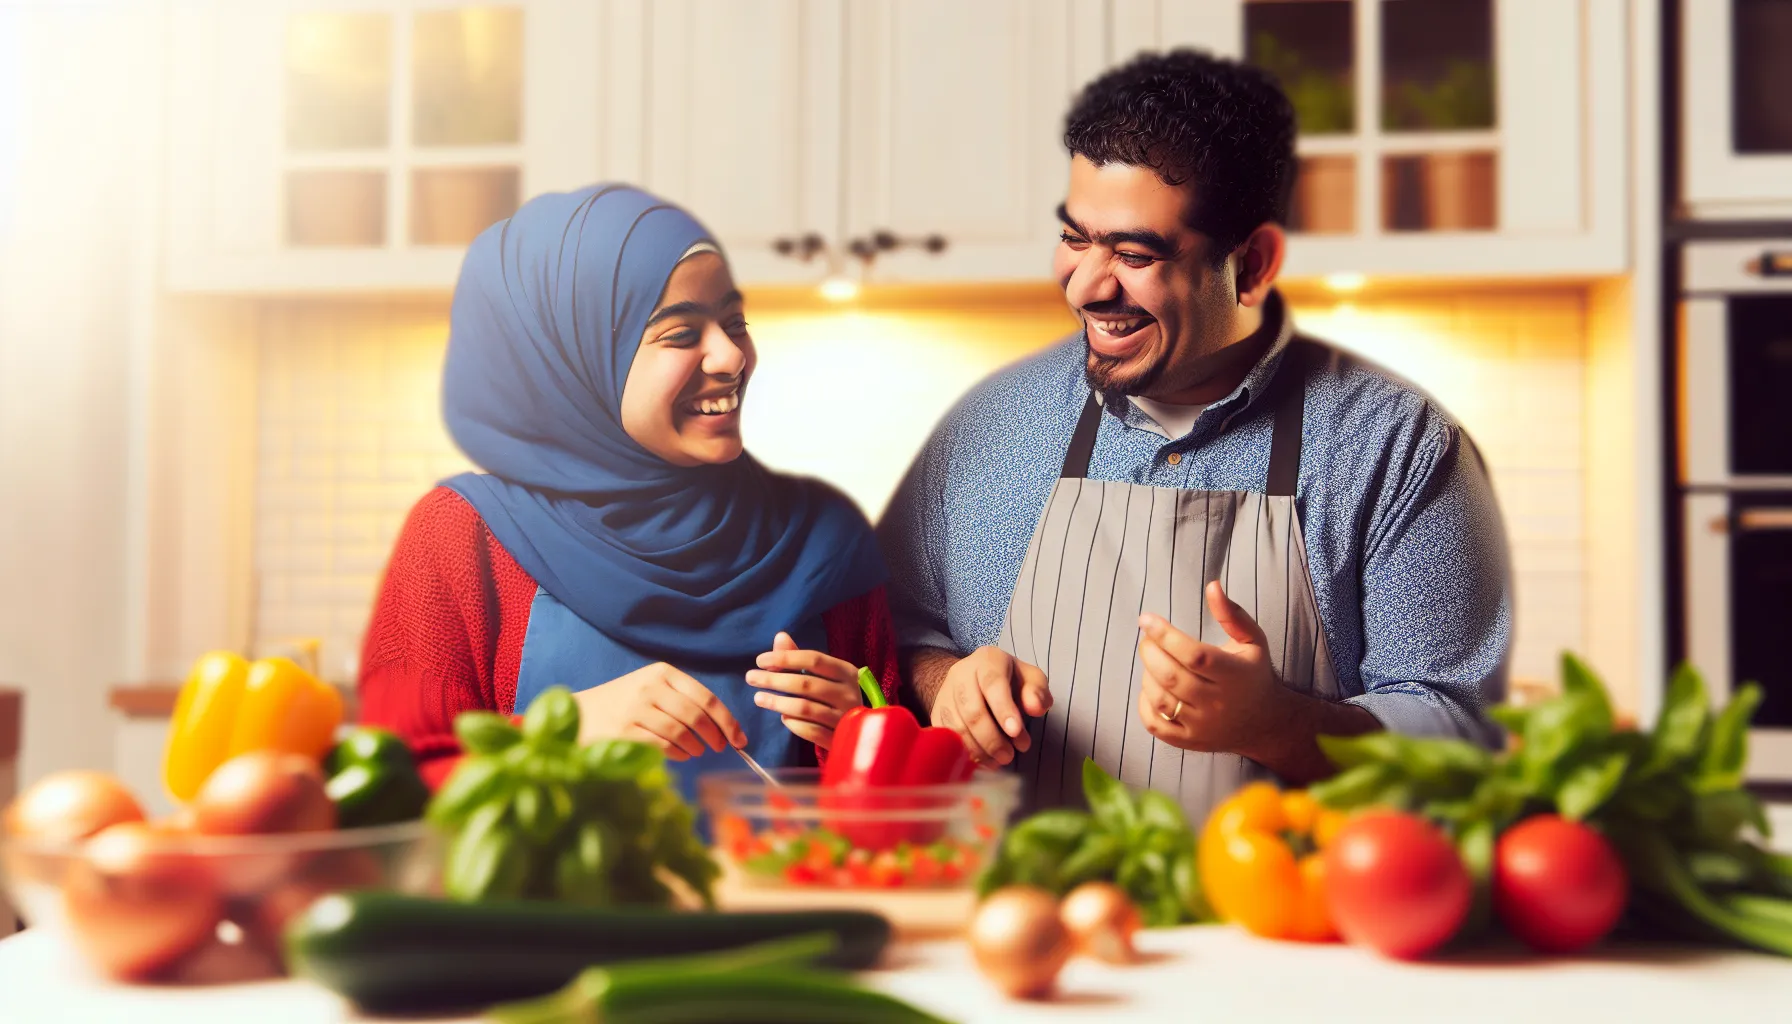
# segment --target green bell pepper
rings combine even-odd
[[[353,729],[330,752],[325,760],[326,790],[337,807],[339,828],[365,827],[413,820],[421,816],[430,794],[418,772],[408,746],[392,732],[364,725]]]

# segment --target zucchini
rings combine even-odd
[[[641,907],[584,908],[543,901],[508,900],[467,903],[382,892],[333,893],[318,900],[292,922],[286,933],[287,962],[294,975],[309,978],[371,1012],[428,1011],[480,1006],[546,994],[562,987],[592,965],[678,955],[717,952],[763,941],[828,932],[837,942],[816,964],[854,971],[876,963],[892,934],[888,920],[874,913],[849,910],[747,913],[677,912]]]

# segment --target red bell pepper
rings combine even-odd
[[[908,709],[888,704],[869,669],[860,669],[859,683],[868,705],[848,711],[838,725],[821,784],[832,792],[823,796],[825,807],[845,811],[896,811],[917,806],[919,798],[878,796],[880,788],[943,785],[967,780],[975,767],[961,738],[949,728],[921,727]],[[905,842],[925,844],[937,840],[944,830],[944,822],[891,823],[847,820],[829,824],[857,848],[883,849]]]

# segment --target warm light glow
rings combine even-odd
[[[1353,293],[1361,290],[1367,284],[1367,276],[1361,273],[1347,272],[1328,274],[1323,281],[1330,290],[1341,293]]]
[[[859,287],[857,283],[848,278],[840,276],[832,276],[822,282],[820,286],[820,294],[829,301],[838,302],[846,302],[856,298],[859,293]]]

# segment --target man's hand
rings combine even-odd
[[[1379,728],[1378,721],[1358,707],[1336,704],[1292,691],[1276,679],[1263,630],[1230,598],[1216,580],[1205,591],[1210,611],[1232,642],[1221,646],[1197,641],[1154,614],[1142,616],[1139,654],[1144,671],[1138,706],[1139,718],[1154,737],[1186,750],[1235,753],[1250,757],[1291,781],[1305,782],[1332,774],[1333,769],[1317,747],[1316,736],[1357,734]]]
[[[689,675],[664,662],[651,664],[619,678],[574,694],[581,711],[580,743],[599,738],[624,738],[652,743],[662,748],[670,759],[680,761],[730,746],[745,747],[748,740],[738,722],[717,695]]]
[[[745,678],[750,685],[775,692],[760,692],[755,695],[756,705],[778,712],[784,725],[794,734],[825,749],[831,747],[835,729],[846,712],[863,704],[863,696],[858,686],[858,669],[851,664],[818,651],[800,650],[788,633],[779,632],[775,638],[771,651],[758,656],[756,669],[747,672]]]
[[[1044,717],[1053,701],[1043,672],[1038,668],[1014,658],[994,646],[984,646],[950,666],[932,702],[931,724],[952,729],[964,737],[975,758],[1005,765],[1029,748],[1031,742],[1023,716]]]

